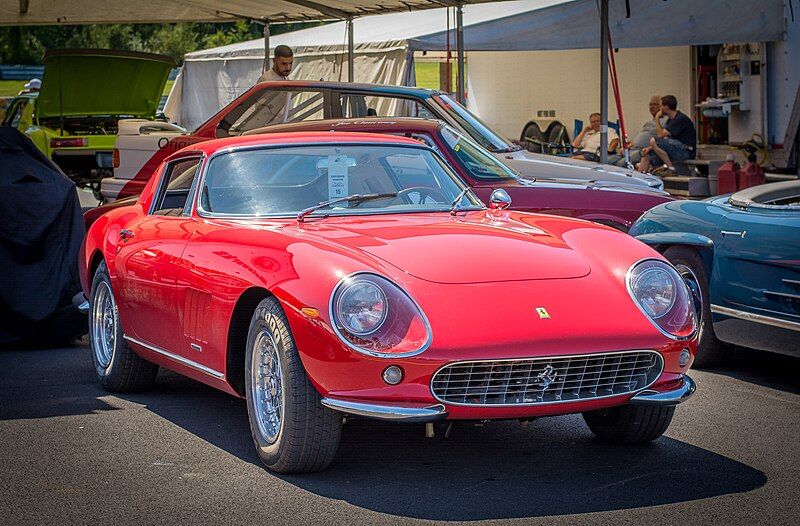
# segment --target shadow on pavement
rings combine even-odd
[[[87,347],[76,346],[56,349],[48,349],[31,347],[19,350],[0,350],[0,420],[42,418],[86,414],[117,409],[97,398],[108,394],[99,387],[90,360]]]
[[[731,348],[728,358],[720,367],[706,370],[708,372],[728,376],[749,383],[800,395],[800,384],[797,379],[800,375],[800,358],[791,356],[759,351],[740,347]]]
[[[595,440],[578,415],[543,419],[525,426],[515,421],[490,423],[480,427],[456,423],[448,439],[443,437],[444,427],[438,427],[436,439],[425,439],[422,424],[398,424],[364,420],[347,420],[336,460],[325,472],[299,476],[278,476],[300,489],[377,512],[406,517],[447,521],[535,517],[646,507],[751,491],[764,485],[768,478],[761,472],[746,465],[698,447],[665,437],[647,446],[608,446]],[[154,392],[125,397],[246,462],[260,465],[251,441],[244,402],[175,375],[162,377]]]

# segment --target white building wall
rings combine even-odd
[[[556,117],[567,125],[571,136],[575,118],[587,122],[590,114],[600,110],[599,49],[589,50],[502,52],[468,52],[469,107],[490,125],[510,138],[519,138],[523,126],[536,115],[537,110],[556,109]],[[630,138],[634,137],[641,124],[651,118],[647,108],[650,95],[674,94],[678,99],[680,108],[690,117],[694,114],[689,107],[692,77],[691,66],[691,48],[687,46],[673,47],[622,49],[615,55],[624,112]],[[618,120],[613,94],[609,88],[609,115],[611,121]]]
[[[800,83],[800,68],[798,64],[800,60],[800,17],[795,11],[795,17],[787,16],[785,40],[780,42],[773,42],[768,44],[767,66],[768,82],[768,105],[769,109],[768,124],[769,130],[767,139],[770,144],[783,144],[795,99]]]

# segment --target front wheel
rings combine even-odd
[[[591,431],[600,439],[604,441],[619,444],[633,444],[650,442],[662,436],[670,424],[676,407],[640,406],[625,405],[612,408],[583,413],[584,420]]]
[[[263,300],[255,310],[249,327],[245,361],[245,379],[248,414],[252,437],[259,457],[267,468],[282,473],[313,472],[323,470],[332,462],[338,446],[342,424],[341,414],[321,405],[320,396],[309,380],[298,353],[285,315],[278,301],[273,296]]]

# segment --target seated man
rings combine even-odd
[[[584,128],[573,141],[572,144],[576,151],[572,158],[598,162],[601,160],[599,155],[601,136],[600,132],[601,122],[601,115],[597,113],[590,114],[590,125]],[[614,152],[619,144],[619,140],[615,129],[608,127],[608,152]]]
[[[656,129],[657,137],[650,140],[650,145],[642,150],[642,159],[636,169],[641,172],[650,172],[652,165],[659,168],[651,173],[661,176],[666,176],[674,173],[674,162],[696,158],[696,131],[691,119],[677,109],[677,99],[670,94],[661,98],[662,105],[661,110],[656,116]],[[666,125],[662,126],[660,119],[665,114],[668,118]]]
[[[661,107],[661,97],[656,95],[651,97],[648,108],[652,118],[643,124],[641,130],[628,145],[630,152],[629,156],[631,164],[635,165],[641,161],[641,150],[650,145],[650,139],[657,137],[656,116],[660,111]],[[621,146],[617,151],[618,156],[615,156],[614,160],[609,160],[609,162],[617,165],[623,167],[627,166]],[[662,126],[667,122],[667,116],[663,116],[659,119]]]

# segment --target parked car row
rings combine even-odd
[[[724,352],[721,342],[743,342],[742,335],[767,335],[751,325],[768,326],[784,352],[799,354],[794,337],[800,329],[797,226],[800,183],[701,202],[674,201],[655,177],[606,166],[533,154],[513,145],[443,93],[415,88],[317,82],[259,83],[191,133],[168,123],[145,119],[121,119],[113,157],[114,177],[101,180],[103,197],[114,202],[85,213],[88,230],[79,264],[95,369],[102,385],[112,391],[142,390],[152,384],[159,367],[166,367],[246,400],[254,445],[267,468],[286,473],[322,470],[333,460],[345,416],[431,424],[441,420],[528,419],[579,412],[598,438],[624,444],[652,441],[665,433],[676,407],[695,392],[688,368],[718,363]],[[775,350],[774,342],[753,347]]]
[[[663,191],[663,182],[657,177],[618,167],[531,153],[506,139],[444,93],[422,88],[334,82],[310,82],[287,81],[260,83],[241,95],[191,133],[169,124],[143,120],[122,121],[117,146],[119,166],[114,170],[114,178],[103,180],[102,194],[109,200],[139,194],[150,175],[162,160],[175,151],[188,145],[216,138],[242,135],[256,129],[267,132],[269,127],[280,124],[337,119],[387,118],[410,117],[441,120],[489,152],[525,179],[554,179],[585,183],[611,184],[626,188]]]

